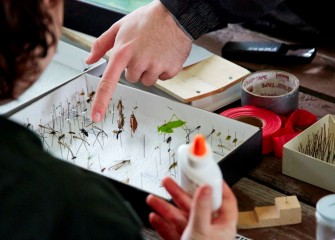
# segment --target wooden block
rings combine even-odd
[[[273,206],[255,207],[254,211],[240,212],[239,213],[238,225],[238,229],[248,229],[253,228],[268,227],[286,225],[301,223],[301,206],[296,196],[288,196],[284,197],[279,197],[275,198],[275,205]]]

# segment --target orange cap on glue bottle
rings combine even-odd
[[[193,195],[196,189],[200,186],[206,184],[212,186],[212,207],[213,213],[220,208],[222,203],[222,185],[223,177],[220,168],[217,163],[213,158],[211,147],[208,144],[204,136],[198,133],[194,138],[192,144],[184,144],[179,147],[177,153],[177,158],[180,171],[180,183],[182,188],[189,194]]]

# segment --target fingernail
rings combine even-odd
[[[212,190],[210,186],[206,185],[203,187],[203,194],[207,196],[210,196],[212,194]]]
[[[93,114],[92,117],[93,122],[99,122],[101,118],[101,117],[100,113],[97,112]]]

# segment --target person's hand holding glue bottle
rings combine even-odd
[[[191,144],[180,145],[177,154],[178,165],[180,170],[181,181],[181,187],[171,178],[167,177],[163,179],[163,185],[171,196],[175,205],[170,203],[165,200],[151,194],[147,198],[147,204],[155,211],[149,214],[149,220],[152,226],[164,239],[175,240],[179,239],[214,240],[219,240],[235,239],[238,214],[237,201],[232,191],[223,179],[221,171],[219,167],[213,158],[211,149],[202,135],[197,134]]]

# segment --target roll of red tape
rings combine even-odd
[[[220,115],[227,117],[259,127],[262,129],[262,153],[265,154],[269,153],[273,151],[272,136],[275,133],[281,128],[281,120],[279,116],[273,112],[265,109],[252,106],[245,106],[239,107],[229,109],[220,113]]]

